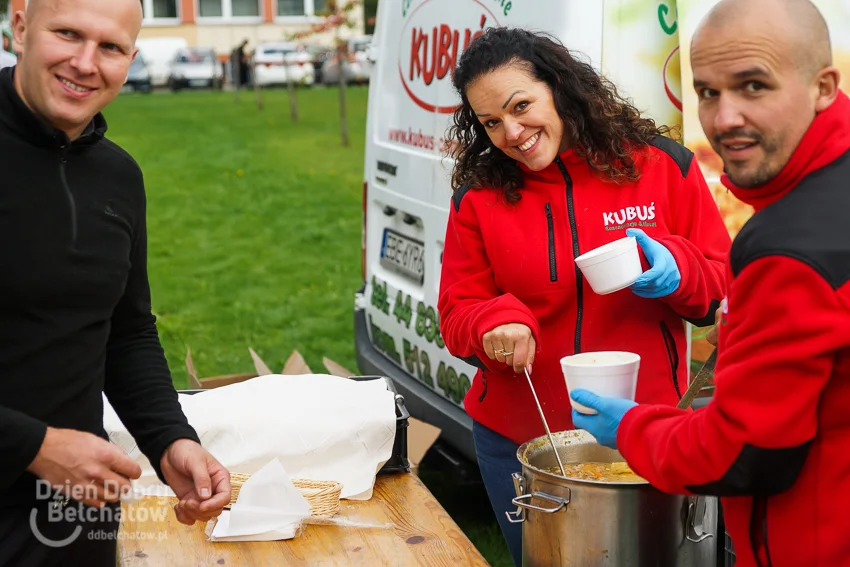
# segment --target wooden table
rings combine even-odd
[[[119,566],[146,567],[192,567],[228,565],[235,567],[283,566],[328,567],[332,566],[395,567],[419,566],[472,567],[489,565],[416,475],[409,473],[378,475],[372,498],[367,501],[342,501],[339,516],[356,518],[365,523],[381,524],[392,523],[392,529],[357,528],[322,525],[307,525],[299,536],[291,540],[268,542],[241,542],[211,543],[204,533],[205,523],[186,526],[177,521],[173,511],[174,498],[147,498],[125,507],[118,543],[118,562]]]

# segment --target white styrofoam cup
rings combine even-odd
[[[569,393],[578,389],[584,389],[603,397],[614,397],[634,400],[640,363],[640,356],[631,352],[606,351],[602,352],[589,352],[563,357],[560,362]],[[573,408],[582,413],[592,415],[597,412],[570,399]]]
[[[580,256],[575,260],[594,292],[603,295],[624,289],[632,285],[643,272],[639,255],[637,242],[635,237],[626,237],[612,242],[590,251]]]

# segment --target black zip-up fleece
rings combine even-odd
[[[132,157],[103,136],[108,126],[100,113],[81,137],[72,143],[64,133],[49,126],[33,114],[17,94],[13,82],[14,67],[0,70],[0,505],[32,502],[36,497],[35,477],[26,471],[42,444],[47,426],[76,429],[106,437],[103,427],[103,392],[162,480],[159,461],[167,445],[180,438],[199,439],[181,410],[151,312],[146,243],[145,196],[142,172]]]

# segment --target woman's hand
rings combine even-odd
[[[531,372],[531,366],[533,362],[536,349],[536,343],[531,330],[528,326],[518,323],[511,323],[496,327],[483,335],[483,347],[489,359],[504,363],[513,368],[516,373],[521,373],[527,367]]]
[[[639,229],[627,229],[626,234],[635,237],[651,267],[648,271],[644,272],[631,287],[633,293],[644,298],[657,298],[669,296],[677,290],[681,281],[681,275],[673,255],[664,245],[652,239]]]

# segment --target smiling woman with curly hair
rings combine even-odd
[[[511,203],[519,199],[518,189],[523,185],[518,156],[492,149],[502,149],[489,137],[487,122],[479,119],[469,102],[467,90],[474,80],[510,65],[525,72],[529,78],[546,84],[551,91],[554,110],[562,122],[562,147],[574,147],[576,155],[586,159],[590,167],[610,181],[624,183],[639,180],[640,174],[634,163],[633,150],[649,145],[655,136],[675,134],[668,126],[656,126],[653,119],[642,116],[634,106],[620,96],[615,86],[595,71],[590,64],[580,61],[554,39],[522,30],[493,28],[485,39],[470,46],[454,76],[453,85],[461,93],[462,103],[454,113],[454,122],[449,131],[449,139],[454,141],[452,156],[458,161],[451,180],[456,189],[465,185],[502,187]]]
[[[450,131],[453,194],[445,242],[439,304],[441,330],[448,351],[480,368],[463,404],[473,420],[473,435],[482,476],[516,564],[520,563],[521,537],[519,527],[505,520],[514,492],[510,474],[517,469],[516,446],[545,433],[529,388],[516,376],[528,369],[552,430],[573,429],[569,397],[559,363],[562,357],[588,351],[628,351],[641,356],[636,400],[675,405],[688,383],[687,341],[683,319],[704,327],[714,322],[714,313],[724,295],[724,262],[731,241],[692,153],[669,137],[671,130],[644,116],[589,65],[549,36],[518,29],[492,28],[471,43],[461,57],[452,82],[462,98]],[[636,239],[645,272],[628,289],[595,295],[574,262],[577,256],[627,236]]]

